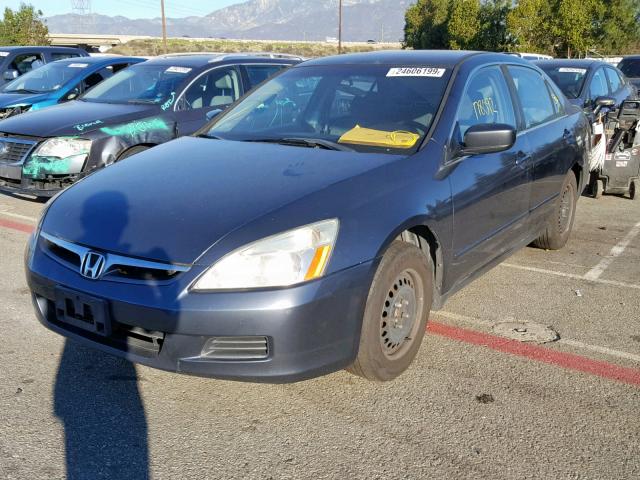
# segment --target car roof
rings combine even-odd
[[[640,55],[627,55],[629,56],[625,56],[624,55],[623,60],[631,59],[629,60],[640,60]]]
[[[614,67],[614,66],[602,61],[593,59],[555,59],[551,60],[539,60],[532,62],[541,68],[548,67],[569,67],[582,68],[589,69],[593,67],[606,65]]]
[[[147,63],[170,66],[176,66],[196,68],[206,66],[212,63],[221,62],[241,62],[256,61],[260,62],[271,61],[278,61],[278,63],[294,63],[304,60],[300,57],[291,55],[263,53],[265,54],[241,53],[189,53],[185,54],[171,54],[154,57],[146,61]]]
[[[63,63],[61,64],[81,63],[91,65],[102,65],[100,64],[108,65],[116,63],[139,62],[143,61],[146,59],[139,57],[111,56],[109,57],[85,57],[77,58],[79,57],[62,59],[55,62],[57,64]]]
[[[358,53],[326,57],[306,61],[300,66],[329,65],[373,65],[406,66],[415,66],[436,65],[444,67],[453,67],[472,57],[491,61],[502,60],[506,62],[530,65],[527,61],[515,56],[492,52],[435,50],[385,50],[373,52]]]
[[[40,51],[63,51],[76,52],[82,49],[73,47],[42,46],[0,46],[0,51],[31,51],[35,50]]]

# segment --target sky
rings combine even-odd
[[[89,0],[92,12],[112,16],[120,15],[132,18],[151,18],[160,16],[160,0]],[[215,10],[234,4],[239,3],[244,0],[165,0],[165,9],[168,17],[202,16],[210,13]],[[16,10],[21,3],[27,3],[43,11],[44,16],[49,16],[68,13],[72,11],[72,0],[0,0],[0,8],[2,12],[6,6]]]

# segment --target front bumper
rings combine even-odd
[[[294,382],[334,372],[351,364],[357,353],[362,319],[369,287],[378,262],[373,261],[350,268],[313,282],[292,288],[258,291],[179,294],[183,287],[170,284],[161,286],[124,284],[116,282],[87,280],[43,255],[39,255],[36,268],[40,273],[27,269],[27,278],[38,320],[49,329],[87,345],[134,362],[169,371],[225,379],[274,383]],[[113,333],[106,338],[59,322],[55,310],[55,289],[60,286],[106,300]],[[268,338],[268,357],[258,360],[214,360],[201,356],[202,347],[210,337],[261,336]],[[147,348],[140,348],[141,335],[148,337]],[[162,297],[174,299],[164,304]]]
[[[49,181],[41,181],[22,178],[16,180],[0,177],[0,192],[15,194],[22,194],[40,197],[51,197],[71,185],[76,181],[78,176],[76,175],[71,178],[67,178],[59,180]]]

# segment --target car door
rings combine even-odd
[[[234,66],[224,66],[209,70],[196,77],[185,89],[180,95],[175,104],[175,114],[179,136],[189,135],[195,132],[208,121],[207,113],[214,110],[223,110],[236,101],[242,95],[243,89],[239,70]]]
[[[620,106],[623,102],[633,95],[633,93],[629,87],[625,83],[621,78],[617,71],[611,67],[605,67],[606,75],[609,83],[610,89],[610,96],[616,100],[616,106]]]
[[[452,276],[462,282],[470,275],[504,253],[522,244],[528,234],[528,223],[530,178],[531,172],[526,138],[519,134],[512,148],[502,152],[464,156],[453,154],[450,178],[453,195],[454,212],[453,221],[453,258]],[[471,126],[490,123],[511,125],[516,129],[517,123],[512,96],[502,69],[497,66],[483,67],[471,75],[466,85],[459,105],[451,141],[453,151],[459,151],[463,144],[464,134]]]
[[[558,92],[539,71],[523,66],[510,66],[508,70],[515,89],[524,124],[521,135],[525,137],[530,148],[532,172],[529,207],[531,214],[530,221],[533,233],[539,231],[541,224],[547,220],[559,193],[568,168],[566,165],[568,160],[575,157],[572,153],[577,141],[573,133],[573,128],[569,125],[566,113]]]

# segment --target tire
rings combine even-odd
[[[140,153],[149,149],[149,147],[143,146],[135,146],[126,150],[118,157],[117,161],[120,161],[130,157],[136,154]]]
[[[395,240],[385,253],[375,274],[368,296],[363,321],[358,354],[354,364],[347,369],[350,373],[375,381],[388,381],[394,379],[406,370],[415,358],[425,333],[427,320],[432,304],[433,272],[430,260],[421,249],[411,244]]]
[[[633,180],[630,185],[629,192],[629,198],[632,200],[636,200],[640,199],[640,193],[638,190],[640,187],[640,182],[637,180]]]
[[[604,191],[604,184],[603,180],[598,179],[593,182],[591,189],[591,193],[593,198],[598,199],[601,197]]]
[[[558,198],[554,207],[553,212],[547,222],[547,226],[541,236],[534,241],[534,245],[540,248],[551,250],[559,250],[565,246],[570,235],[575,217],[577,198],[577,184],[575,176],[573,172],[569,171],[566,176],[564,181]]]

